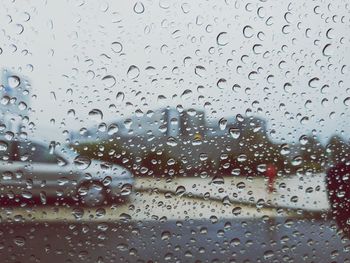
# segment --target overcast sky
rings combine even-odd
[[[0,67],[8,68],[25,76],[32,82],[31,117],[36,126],[35,136],[64,141],[63,130],[77,130],[100,122],[127,117],[138,111],[145,112],[169,105],[174,106],[181,105],[185,108],[205,109],[209,121],[240,114],[250,113],[267,119],[271,137],[279,141],[295,141],[303,134],[308,134],[313,130],[325,141],[331,134],[340,133],[349,140],[350,128],[349,98],[350,28],[350,4],[347,0],[319,1],[248,1],[187,1],[132,1],[126,0],[104,1],[17,1],[3,0],[0,12]],[[89,117],[89,111],[99,109],[103,114],[103,120]]]

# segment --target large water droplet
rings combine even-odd
[[[179,186],[177,187],[175,193],[177,194],[175,195],[181,196],[185,194],[186,190],[186,188],[185,187],[181,185],[182,186]]]
[[[20,84],[20,78],[17,76],[9,76],[8,79],[8,84],[10,88],[17,88]]]
[[[113,87],[116,83],[116,80],[114,76],[110,75],[107,75],[103,77],[102,80],[103,83],[105,87],[109,88]]]
[[[87,157],[79,155],[80,156],[78,156],[74,159],[74,163],[77,168],[81,170],[85,170],[86,169],[90,166],[91,162],[91,160]]]
[[[108,132],[107,130],[108,135],[113,135],[117,133],[119,129],[118,125],[116,124],[110,124],[108,128]]]
[[[145,9],[143,3],[141,2],[136,2],[133,8],[134,12],[137,14],[141,14],[143,13]]]
[[[241,134],[239,129],[235,128],[230,128],[229,131],[230,134],[233,139],[237,139],[240,137],[240,133]]]
[[[346,97],[348,98],[345,98],[343,102],[345,106],[350,106],[350,97]]]
[[[127,73],[128,78],[130,79],[134,79],[138,77],[140,73],[140,71],[138,67],[134,65],[131,65],[128,70]]]
[[[98,121],[102,120],[103,116],[103,114],[101,110],[97,109],[93,109],[89,112],[89,116],[90,116],[92,120]]]
[[[332,54],[331,49],[331,44],[326,44],[323,49],[322,52],[324,56],[331,56],[331,52]]]
[[[222,32],[218,34],[216,40],[218,45],[223,46],[227,45],[228,44],[227,33],[228,32]]]
[[[319,78],[317,77],[313,77],[315,78],[310,79],[308,83],[309,87],[313,88],[317,88],[318,86]]]
[[[195,74],[199,76],[200,77],[204,77],[206,72],[206,71],[205,67],[198,65],[200,66],[196,66],[195,69]]]
[[[220,78],[217,82],[217,87],[220,89],[225,89],[227,87],[227,83],[226,79],[222,78]]]
[[[123,49],[123,47],[121,43],[116,41],[117,42],[113,42],[111,45],[111,48],[113,52],[118,53],[120,53]]]
[[[4,141],[0,141],[0,151],[6,151],[8,148],[8,144]]]
[[[249,38],[253,37],[254,33],[253,35],[253,29],[250,25],[246,25],[243,29],[243,33],[244,37]]]

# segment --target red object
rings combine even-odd
[[[268,189],[269,193],[272,193],[274,189],[274,184],[277,174],[277,170],[274,164],[268,164],[267,167],[266,174],[268,178]]]

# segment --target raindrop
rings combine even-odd
[[[14,238],[14,242],[16,245],[21,247],[25,245],[26,241],[26,239],[24,237],[18,236]]]
[[[242,211],[242,208],[240,207],[236,207],[232,209],[232,214],[236,216],[240,215]]]
[[[164,240],[169,240],[171,236],[171,233],[169,231],[165,231],[161,233],[161,239]]]
[[[110,75],[107,75],[103,77],[102,80],[103,83],[105,87],[109,88],[113,87],[116,83],[116,80],[114,76]]]
[[[230,128],[229,131],[230,134],[233,139],[237,139],[240,137],[240,133],[241,134],[239,129],[235,128]]]
[[[140,73],[140,71],[138,67],[134,65],[131,65],[128,70],[127,73],[128,78],[130,79],[134,79],[138,77]]]
[[[145,10],[144,6],[142,2],[136,2],[133,8],[134,12],[137,14],[142,14]]]
[[[94,109],[90,111],[88,115],[90,116],[92,120],[98,121],[102,120],[103,116],[103,114],[101,110],[98,109]]]
[[[297,156],[292,159],[292,164],[293,166],[297,166],[301,164],[303,160],[301,156]]]
[[[306,145],[308,142],[308,137],[306,135],[302,135],[301,137],[300,135],[299,141],[301,145]]]
[[[0,151],[6,151],[8,148],[8,144],[4,141],[0,141]]]
[[[85,170],[86,169],[90,166],[91,162],[91,160],[87,157],[79,155],[80,156],[78,156],[74,159],[74,163],[77,168],[81,170]]]
[[[125,183],[127,184],[123,184],[123,186],[121,188],[121,196],[129,196],[132,192],[132,184]]]
[[[120,102],[124,101],[125,96],[124,92],[118,92],[116,96],[117,103],[118,102]]]
[[[161,9],[166,9],[170,8],[170,1],[168,0],[159,0],[159,7],[163,8]]]
[[[20,78],[17,76],[9,76],[8,79],[8,84],[10,88],[17,88],[20,84]]]
[[[271,259],[274,255],[274,252],[272,250],[268,250],[264,252],[264,259],[267,260]]]
[[[326,44],[323,49],[322,52],[324,56],[331,56],[330,53],[331,53],[330,48],[331,50],[331,44]]]
[[[214,177],[211,182],[212,184],[216,184],[219,185],[224,184],[224,178],[221,176],[217,176],[219,175],[215,176]]]
[[[78,220],[82,218],[84,214],[84,210],[81,208],[74,208],[72,211],[72,216],[73,214],[74,218]]]
[[[49,152],[50,154],[54,154],[55,149],[56,145],[55,141],[51,141],[49,145]]]
[[[310,79],[308,83],[309,87],[313,88],[317,88],[317,84],[319,80],[319,78],[317,77],[313,77],[315,78]]]
[[[169,137],[167,141],[167,145],[174,147],[175,146],[178,144],[176,139],[173,137]]]
[[[121,43],[119,42],[113,42],[111,45],[111,47],[112,51],[116,53],[120,53],[123,49],[123,47]]]
[[[26,110],[27,108],[27,104],[22,101],[22,103],[21,101],[18,105],[19,110]]]
[[[117,124],[110,124],[108,128],[108,132],[107,130],[108,135],[113,135],[117,133],[119,129]]]
[[[222,78],[220,78],[217,82],[217,87],[220,89],[225,89],[227,85],[227,83],[226,79]]]
[[[179,186],[177,187],[175,192],[177,196],[181,196],[185,194],[186,190],[186,188],[185,187],[181,185],[182,186]]]
[[[190,89],[186,89],[181,95],[181,98],[184,99],[189,98],[191,96],[192,92]]]
[[[216,40],[218,45],[223,46],[224,46],[228,44],[227,36],[227,32],[222,32],[218,34]]]
[[[227,119],[223,118],[222,117],[219,121],[219,126],[220,130],[225,130],[226,128],[227,123]]]
[[[346,97],[348,98],[345,98],[343,102],[345,106],[350,106],[350,97]]]
[[[206,71],[205,67],[201,66],[196,66],[195,69],[195,74],[200,77],[204,77],[206,72]]]
[[[253,29],[250,25],[246,25],[243,29],[243,33],[244,37],[249,38],[253,37],[254,33],[253,35]]]

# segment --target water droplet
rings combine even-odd
[[[82,218],[84,214],[84,209],[80,208],[74,208],[72,212],[72,214],[74,217],[74,218],[78,220]]]
[[[8,84],[10,88],[16,88],[20,85],[21,81],[20,83],[20,78],[17,76],[9,76],[8,79]]]
[[[113,87],[116,83],[116,80],[114,76],[110,75],[107,75],[103,77],[102,80],[103,83],[105,87],[109,88]]]
[[[301,145],[306,145],[308,142],[308,137],[306,135],[302,135],[301,137],[300,135],[299,141]]]
[[[103,114],[101,110],[97,109],[94,109],[90,111],[88,115],[90,116],[92,120],[99,121],[103,119]]]
[[[254,33],[253,35],[253,29],[250,25],[246,25],[243,29],[243,33],[244,37],[249,38],[253,37]]]
[[[140,71],[138,67],[134,65],[131,65],[128,70],[127,73],[128,78],[130,79],[134,79],[138,77],[140,73]]]
[[[323,49],[322,52],[324,56],[331,56],[331,44],[326,44]]]
[[[127,196],[131,194],[132,192],[132,184],[127,184],[129,183],[125,184],[121,187],[121,196]]]
[[[225,89],[227,87],[227,83],[226,79],[222,78],[220,78],[217,82],[217,87],[220,89]]]
[[[301,164],[303,161],[302,157],[301,156],[297,156],[292,159],[292,164],[293,166],[297,166]]]
[[[74,163],[77,168],[81,170],[85,170],[86,169],[90,166],[91,162],[91,160],[87,157],[79,155],[80,156],[78,156],[74,159]]]
[[[346,97],[348,98],[345,98],[343,102],[345,106],[350,106],[350,97]]]
[[[227,33],[228,32],[222,32],[218,34],[216,40],[218,45],[223,46],[227,45],[228,44]]]
[[[214,177],[211,182],[211,183],[219,185],[224,184],[224,178],[221,176],[214,176]]]
[[[113,42],[111,45],[111,48],[113,52],[118,53],[120,53],[123,49],[123,47],[121,43],[116,41],[117,42]]]
[[[190,98],[192,93],[192,90],[188,89],[187,89],[181,94],[181,98],[183,99]]]
[[[22,103],[21,101],[18,105],[19,110],[26,110],[27,108],[27,104],[22,101]]]
[[[178,144],[176,139],[173,137],[169,137],[167,141],[167,145],[174,147]]]
[[[117,103],[118,102],[120,102],[124,101],[125,96],[124,92],[118,92],[116,96]]]
[[[204,77],[206,72],[206,71],[205,67],[198,65],[200,66],[196,66],[195,69],[195,74],[200,77]]]
[[[268,250],[264,252],[264,259],[267,260],[271,259],[274,255],[274,252],[272,250]]]
[[[0,141],[0,151],[6,151],[8,148],[8,144],[4,141]]]
[[[220,130],[225,130],[226,128],[227,123],[227,119],[223,118],[222,117],[219,121],[219,126]]]
[[[317,85],[319,81],[319,78],[317,77],[313,77],[315,78],[310,79],[308,83],[309,87],[313,88],[317,88]]]
[[[171,233],[169,231],[165,231],[161,233],[161,239],[164,240],[169,240],[171,236]]]
[[[14,242],[16,245],[21,247],[25,245],[26,241],[27,240],[23,237],[21,236],[17,236],[14,238]]]
[[[239,138],[241,133],[239,129],[235,128],[230,128],[229,131],[230,134],[233,139],[237,139]]]
[[[182,186],[179,186],[177,187],[175,192],[177,196],[181,196],[185,194],[186,190],[186,188],[185,187],[181,185]]]
[[[236,216],[240,215],[242,211],[242,208],[240,207],[236,207],[232,209],[232,214]]]
[[[142,2],[136,2],[133,8],[134,12],[137,14],[142,14],[145,10],[144,6]]]
[[[49,145],[49,152],[50,154],[54,154],[55,149],[56,145],[55,141],[51,141]]]
[[[108,135],[113,135],[117,133],[119,129],[118,125],[116,124],[110,124],[108,128],[108,132],[107,130]]]

